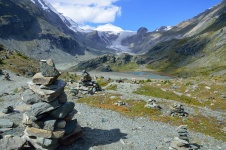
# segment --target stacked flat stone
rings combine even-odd
[[[50,59],[48,60],[40,60],[40,72],[34,75],[31,82],[28,85],[29,89],[23,93],[22,99],[24,102],[31,105],[31,109],[23,114],[23,118],[22,123],[26,127],[23,138],[30,142],[36,149],[49,149],[47,150],[56,149],[60,145],[71,145],[82,135],[81,128],[78,124],[76,119],[73,119],[74,115],[77,112],[74,108],[75,104],[72,102],[67,102],[67,96],[64,91],[64,87],[66,86],[66,82],[62,80],[58,79],[60,73],[55,67],[54,61]]]
[[[182,125],[180,126],[176,129],[177,133],[178,131],[179,137],[175,137],[170,146],[169,149],[174,150],[190,150],[190,146],[188,134],[187,130],[187,126],[186,125]]]
[[[188,116],[188,113],[184,111],[183,105],[176,103],[170,107],[170,116],[175,116],[182,117],[186,116],[184,117]]]

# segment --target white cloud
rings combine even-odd
[[[121,14],[121,8],[118,6],[114,5],[114,1],[115,2],[119,0],[45,0],[52,4],[53,6],[57,11],[61,13],[65,16],[67,16],[71,18],[77,23],[82,24],[87,22],[94,23],[105,23],[112,22],[114,21],[116,16],[120,16]]]

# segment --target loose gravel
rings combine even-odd
[[[170,144],[170,143],[177,134],[175,130],[178,127],[167,124],[153,121],[146,118],[140,117],[132,118],[128,118],[116,112],[109,110],[97,108],[90,107],[85,104],[76,103],[75,106],[78,112],[75,116],[81,126],[82,126],[84,134],[82,138],[73,145],[69,147],[59,147],[58,150],[126,150],[152,150],[156,149],[161,150],[167,150]],[[15,92],[15,88],[19,88],[22,86],[27,87],[27,82],[32,79],[17,76],[11,73],[10,74],[12,81],[8,81],[2,80],[4,76],[0,76],[0,89],[1,109],[6,106],[11,105],[15,107],[22,106],[23,104],[20,99],[20,92]],[[189,131],[191,142],[201,144],[201,149],[206,150],[226,150],[226,143],[200,133]],[[22,117],[23,111],[19,111],[10,115],[6,115],[0,114],[0,118],[7,118],[16,123],[19,127],[3,134],[22,135],[23,128],[19,125]],[[121,89],[123,94],[127,91],[126,87],[130,85],[122,85]],[[144,99],[149,98],[144,96],[143,98],[136,95],[140,99]],[[131,85],[132,86],[130,87],[135,89],[138,88]],[[127,93],[127,98],[130,93]]]

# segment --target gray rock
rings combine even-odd
[[[67,102],[67,96],[65,92],[62,93],[56,98],[60,104],[61,102],[62,104]]]
[[[51,103],[44,102],[40,102],[33,105],[32,106],[31,110],[32,114],[36,117],[42,114],[46,113],[55,109],[61,106],[62,104],[57,101],[59,100],[55,100],[53,101],[49,102]]]
[[[0,128],[9,128],[13,127],[14,123],[7,119],[0,119]]]
[[[65,129],[65,134],[69,134],[73,132],[75,129],[77,125],[77,119],[73,119],[75,120],[71,120],[70,122],[67,122]]]
[[[23,94],[21,98],[24,103],[28,104],[32,104],[37,103],[41,101],[41,99],[35,94],[34,93],[32,90],[28,89],[23,93]]]
[[[22,123],[24,126],[33,126],[34,122],[38,119],[37,118],[31,115],[30,111],[28,111],[23,114]]]
[[[64,120],[59,120],[56,124],[56,128],[61,129],[65,128],[66,124],[66,121]]]
[[[226,94],[222,94],[221,97],[221,99],[226,99]]]
[[[58,76],[55,76],[51,77],[53,76],[47,77],[43,76],[41,72],[37,73],[32,77],[32,82],[36,84],[46,85],[50,85],[55,81],[57,80]]]
[[[57,121],[56,118],[47,116],[46,117],[39,119],[31,123],[33,124],[30,126],[31,128],[31,126],[39,129],[49,130],[47,131],[53,131],[55,130],[55,126]]]
[[[67,102],[65,103],[60,107],[54,110],[50,113],[50,115],[56,118],[63,118],[67,116],[74,108],[75,104],[72,102]]]
[[[55,150],[58,146],[58,144],[57,143],[52,146],[53,147],[48,146],[48,148],[45,148],[42,146],[40,144],[43,143],[42,141],[44,140],[41,139],[39,139],[39,144],[37,142],[37,139],[30,138],[28,135],[24,135],[23,138],[24,138],[32,144],[35,148],[35,149],[40,150]],[[46,144],[45,141],[44,142],[45,143],[47,146],[49,142],[50,144],[50,141],[46,141]],[[40,136],[39,138],[41,138]]]
[[[44,122],[44,126],[43,129],[51,131],[54,131],[56,122],[56,120],[48,120]]]
[[[42,101],[49,102],[53,101],[54,100],[62,93],[63,93],[64,89],[65,85],[66,87],[66,82],[62,80],[57,80],[52,84],[57,86],[55,87],[57,88],[50,89],[52,90],[48,89],[41,89],[40,86],[36,85],[33,83],[29,83],[29,85],[28,85],[31,90],[40,97]]]
[[[61,74],[59,72],[55,67],[55,65],[52,59],[47,59],[49,60],[41,60],[40,63],[40,70],[43,76],[48,77],[57,77]]]
[[[9,107],[3,108],[2,113],[7,114],[12,113],[14,110],[15,109],[11,106],[7,106]]]
[[[41,145],[41,146],[45,148],[49,148],[55,146],[57,144],[58,140],[59,139],[51,139],[40,137],[38,137],[36,141],[37,143]]]
[[[0,140],[0,149],[3,150],[18,150],[22,149],[24,144],[25,144],[26,140],[24,138],[18,137],[11,137],[7,138],[4,138]]]

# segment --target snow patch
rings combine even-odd
[[[123,29],[119,27],[115,26],[111,24],[104,24],[106,25],[99,26],[93,30],[100,31],[111,31],[112,34],[116,34],[123,31]]]
[[[44,5],[46,4],[43,4],[41,0],[38,0],[38,1],[44,10],[50,9]]]

